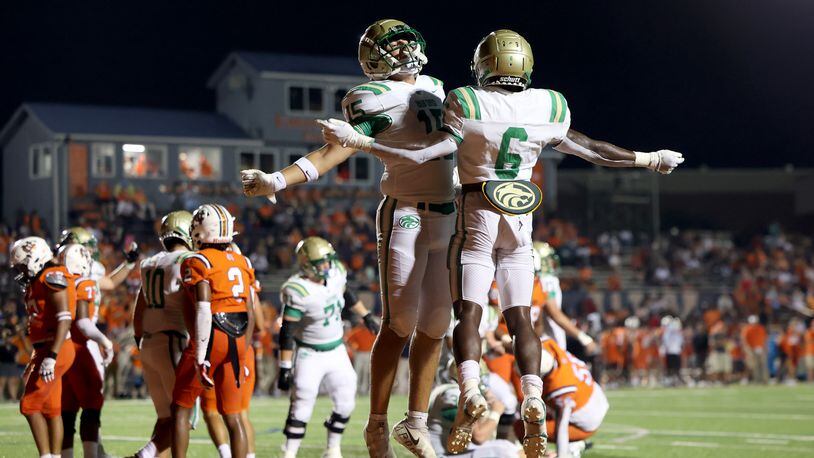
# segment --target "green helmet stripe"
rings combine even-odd
[[[463,88],[470,97],[474,107],[474,119],[479,120],[481,119],[481,113],[480,109],[479,102],[473,89],[467,86],[467,87]]]

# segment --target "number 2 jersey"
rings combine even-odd
[[[343,343],[343,336],[344,332],[341,314],[345,304],[344,295],[346,284],[346,270],[342,263],[337,263],[330,271],[327,279],[324,284],[313,281],[300,273],[293,274],[281,287],[281,300],[283,304],[283,316],[300,320],[294,334],[298,345],[325,351],[332,349]]]
[[[143,314],[143,328],[145,332],[152,333],[167,331],[176,331],[186,335],[186,328],[183,312],[187,298],[182,288],[181,267],[182,261],[194,253],[187,251],[176,251],[170,252],[162,251],[142,261],[140,267],[141,272],[142,288],[141,292],[146,300],[147,307]]]
[[[557,145],[564,139],[570,126],[570,115],[565,98],[554,90],[534,89],[512,92],[496,87],[474,87],[468,86],[452,90],[445,101],[444,122],[443,130],[450,134],[459,145],[457,156],[458,173],[462,184],[478,183],[486,181],[529,180],[539,155],[544,147]]]
[[[444,95],[443,84],[440,80],[420,74],[414,84],[393,80],[371,81],[352,88],[341,102],[346,121],[353,125],[359,132],[375,138],[377,142],[390,147],[413,150],[425,148],[432,144],[431,134],[442,128],[442,120]],[[444,158],[439,158],[419,165],[406,159],[394,158],[382,159],[384,170],[381,179],[381,192],[396,199],[417,202],[448,202],[454,200],[453,170],[454,164],[452,155]]]

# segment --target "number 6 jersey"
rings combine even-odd
[[[542,89],[529,89],[518,92],[512,92],[496,87],[473,87],[467,86],[450,91],[445,103],[443,130],[450,134],[459,144],[457,157],[458,171],[462,184],[477,183],[494,180],[529,180],[538,157],[544,147],[557,145],[565,138],[570,126],[570,115],[565,98],[559,92]]]
[[[346,271],[342,263],[337,263],[335,267],[331,268],[328,278],[324,284],[312,281],[301,273],[297,273],[291,276],[281,287],[281,300],[283,304],[283,315],[299,320],[299,324],[296,328],[295,339],[298,345],[324,351],[330,350],[343,343],[344,330],[341,315],[345,302],[343,297],[346,285]]]
[[[352,88],[341,102],[346,120],[359,132],[375,138],[381,144],[393,147],[412,150],[422,149],[432,144],[432,133],[441,129],[444,97],[443,83],[439,80],[425,75],[419,75],[415,84],[392,80],[371,81]],[[396,199],[417,202],[448,202],[454,200],[453,173],[454,161],[451,155],[418,165],[406,159],[392,158],[382,159],[384,170],[381,180],[381,192]]]
[[[146,301],[147,307],[143,315],[143,328],[145,332],[154,333],[165,331],[177,331],[186,334],[186,327],[183,316],[183,308],[186,298],[181,287],[181,262],[193,253],[189,251],[175,251],[173,252],[160,252],[142,261],[140,266],[142,287],[141,291]]]

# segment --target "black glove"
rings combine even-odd
[[[363,318],[364,323],[365,327],[373,333],[378,334],[380,330],[380,324],[378,318],[374,317],[372,313],[367,313]]]
[[[278,389],[282,391],[287,391],[290,389],[292,374],[292,370],[288,368],[279,368],[279,373],[277,385]]]
[[[139,247],[137,243],[133,242],[131,245],[132,249],[128,251],[124,251],[125,258],[127,263],[130,264],[134,263],[138,260],[140,253]]]

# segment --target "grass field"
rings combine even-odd
[[[737,387],[694,389],[620,390],[608,392],[612,408],[600,431],[594,438],[595,447],[585,455],[592,457],[734,457],[741,458],[775,456],[814,456],[814,385],[802,385],[795,387],[778,386],[766,387]],[[153,410],[148,401],[112,401],[107,404],[103,413],[104,445],[111,454],[119,456],[131,454],[141,446],[149,433],[153,420]],[[284,439],[281,430],[287,411],[287,399],[256,399],[252,406],[251,416],[257,431],[257,457],[280,456],[280,445]],[[2,404],[0,408],[0,457],[32,457],[37,455],[27,426],[14,404]],[[330,414],[329,400],[321,398],[317,405],[300,454],[304,457],[319,457],[325,440],[325,430],[320,423]],[[357,408],[343,442],[344,457],[366,456],[361,434],[368,400],[358,399]],[[206,434],[205,427],[202,423],[192,436],[190,457],[212,457],[217,455]],[[399,397],[393,399],[391,406],[391,426],[406,409],[406,399]],[[398,449],[399,456],[409,456]]]

